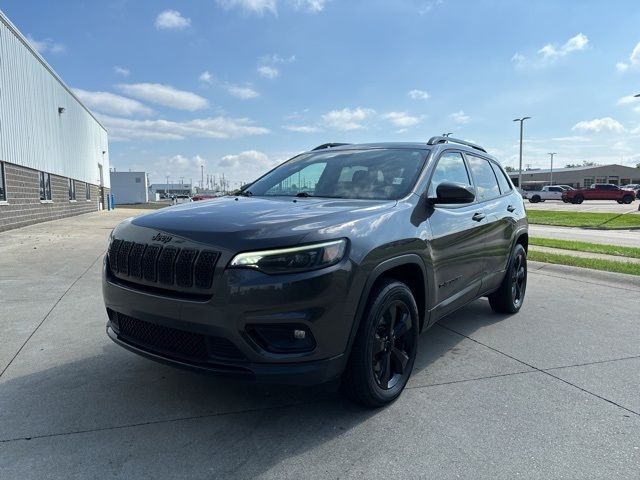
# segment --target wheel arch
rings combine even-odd
[[[417,304],[420,323],[420,331],[428,321],[427,314],[428,288],[429,284],[425,265],[421,257],[416,254],[406,254],[383,261],[369,273],[359,300],[345,355],[348,359],[359,328],[367,302],[376,283],[384,278],[392,278],[406,284],[411,289]]]

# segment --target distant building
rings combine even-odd
[[[620,186],[631,183],[640,183],[640,169],[616,164],[604,165],[564,168],[553,168],[553,184],[568,185],[577,188],[586,188],[595,183],[605,183],[619,185]],[[529,186],[540,186],[550,184],[551,169],[537,169],[535,170],[523,170],[522,175],[522,182],[525,189]],[[518,171],[509,172],[510,177],[517,187],[518,182]]]
[[[155,194],[168,195],[193,195],[193,188],[191,184],[173,183],[168,184],[151,184],[149,187],[149,191],[152,197],[155,197]]]
[[[115,204],[134,204],[147,203],[149,200],[149,194],[147,184],[147,177],[145,172],[122,172],[110,171],[111,192],[114,196]]]
[[[99,210],[105,203],[105,197],[109,189],[109,161],[107,131],[4,14],[0,10],[0,231],[11,229],[35,223]]]

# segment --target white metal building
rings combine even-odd
[[[82,213],[99,209],[109,188],[109,160],[107,131],[0,10],[0,231],[41,221]]]
[[[147,203],[149,199],[148,195],[147,176],[145,172],[124,172],[110,171],[111,193],[114,197],[116,205],[121,204],[134,204]]]
[[[561,168],[553,168],[553,184],[563,184],[578,188],[583,187],[587,188],[594,183],[608,183],[618,185],[624,185],[632,183],[640,183],[640,169],[622,165],[614,164],[602,165]],[[526,190],[528,185],[548,185],[551,180],[551,169],[533,169],[522,171],[522,178],[523,186]],[[510,177],[516,186],[518,179],[518,171],[509,172]]]

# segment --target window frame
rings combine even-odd
[[[39,197],[41,203],[51,203],[53,202],[52,198],[51,179],[50,173],[42,171],[38,171],[39,179],[38,183],[39,187]],[[44,192],[44,198],[42,197]]]
[[[512,193],[515,188],[510,178],[507,173],[498,162],[492,159],[488,159],[491,165],[495,175],[498,182],[498,186],[501,193],[500,197],[508,194]],[[509,191],[502,192],[502,188],[498,176],[498,172],[504,177],[506,182],[509,187]]]
[[[465,158],[469,164],[468,166],[470,174],[473,176],[474,188],[476,188],[476,203],[482,203],[489,202],[508,195],[512,193],[513,189],[508,192],[504,193],[501,192],[500,186],[494,169],[491,165],[491,163],[496,163],[492,159],[473,153],[468,152],[464,152]],[[473,156],[479,158],[488,162],[497,184],[500,194],[489,199],[479,200],[477,193],[476,182],[475,175],[474,175],[469,163],[468,156]]]
[[[469,185],[473,188],[475,194],[475,183],[464,151],[459,149],[449,148],[441,151],[438,155],[429,173],[428,179],[424,193],[425,198],[430,198],[428,196],[432,181],[438,164],[443,156],[450,153],[457,153],[461,155],[469,180]],[[475,201],[469,203],[459,204],[436,204],[434,207],[451,209],[464,208],[479,203],[476,194],[474,200]]]
[[[69,197],[69,201],[71,202],[75,202],[76,200],[76,193],[75,180],[70,178],[68,179]]]
[[[6,177],[5,173],[6,171],[5,167],[4,162],[0,161],[0,184],[2,188],[0,194],[0,204],[3,204],[8,202],[7,190],[6,185]]]
[[[91,185],[87,182],[85,182],[85,197],[86,201],[91,201]]]

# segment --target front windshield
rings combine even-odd
[[[319,153],[303,154],[281,165],[245,189],[244,194],[260,196],[288,196],[386,200],[401,198],[409,193],[417,178],[428,152],[424,150],[400,149],[379,149],[330,151]]]

